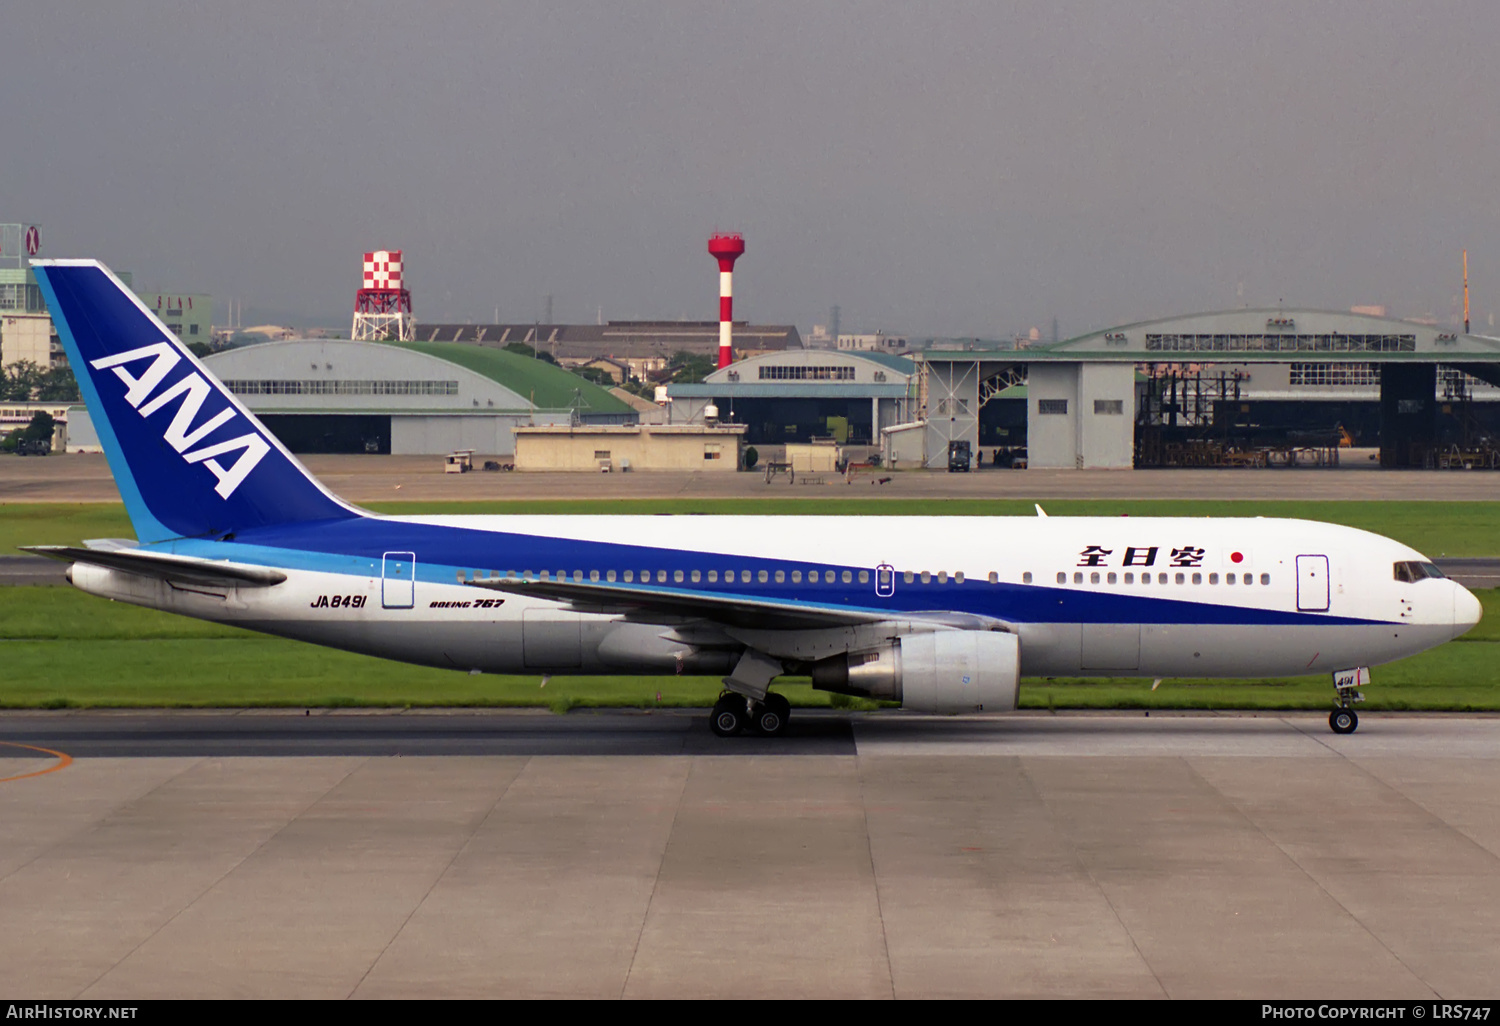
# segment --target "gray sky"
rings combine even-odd
[[[351,308],[363,249],[404,247],[418,319],[535,320],[552,292],[557,319],[717,316],[716,271],[704,248],[711,229],[744,231],[735,312],[758,322],[822,323],[838,302],[844,328],[995,337],[1058,318],[1065,335],[1144,318],[1242,305],[1387,303],[1395,315],[1458,315],[1461,249],[1468,246],[1477,330],[1500,305],[1500,88],[1492,61],[1500,35],[1500,4],[1360,2],[921,3],[896,0],[708,3],[133,3],[25,4],[7,12],[0,48],[0,220],[41,222],[46,256],[98,256],[146,286],[242,298],[247,315],[341,322]]]

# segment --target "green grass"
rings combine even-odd
[[[716,677],[555,677],[543,689],[539,676],[476,675],[412,666],[261,635],[89,596],[68,587],[0,587],[0,708],[134,707],[535,706],[561,711],[581,707],[708,706],[721,688]],[[1314,677],[1242,682],[1167,680],[1153,693],[1148,681],[1027,680],[1019,696],[1023,708],[1329,709],[1333,692],[1327,676]],[[1500,710],[1500,592],[1478,592],[1487,609],[1486,619],[1464,639],[1375,670],[1366,709]],[[779,685],[794,705],[869,708],[870,704],[813,691],[804,680]]]
[[[1435,502],[1159,500],[1050,500],[1043,505],[1051,516],[1238,516],[1295,517],[1337,523],[1369,530],[1402,541],[1431,557],[1500,555],[1500,502]],[[371,509],[386,513],[641,514],[891,515],[1034,516],[1032,500],[809,499],[769,498],[720,500],[686,499],[411,503],[371,503]],[[122,505],[113,504],[0,504],[0,554],[28,544],[76,544],[86,538],[134,536]]]

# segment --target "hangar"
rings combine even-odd
[[[512,455],[515,450],[513,428],[519,425],[634,424],[639,417],[632,408],[602,388],[552,364],[515,353],[452,343],[407,343],[304,339],[266,342],[232,349],[207,357],[204,364],[295,453],[358,452],[437,455],[467,448],[486,455]],[[74,416],[87,421],[82,406],[69,411],[71,442],[83,444]]]
[[[1003,405],[996,402],[1025,382],[1025,436],[1030,468],[1063,468],[1233,464],[1266,452],[1293,451],[1299,432],[1316,434],[1315,445],[1338,447],[1338,409],[1331,408],[1313,431],[1297,424],[1284,404],[1297,403],[1367,404],[1370,442],[1378,441],[1382,467],[1439,466],[1450,453],[1495,453],[1500,426],[1500,339],[1456,332],[1442,327],[1347,312],[1248,309],[1195,314],[1110,328],[1051,345],[1015,350],[927,351],[919,362],[917,394],[920,417],[926,424],[923,458],[929,467],[945,463],[950,441],[967,441],[975,447],[994,443],[987,429]]]
[[[881,429],[907,421],[915,408],[915,363],[909,359],[883,353],[813,349],[788,350],[757,355],[712,372],[701,384],[669,384],[667,390],[670,423],[702,423],[706,408],[713,405],[721,422],[747,425],[747,443],[757,445],[805,442],[814,437],[833,437],[843,444],[878,445]]]

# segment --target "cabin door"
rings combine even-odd
[[[383,555],[382,568],[382,606],[388,609],[408,609],[414,607],[414,589],[415,557],[413,552],[388,552]]]
[[[1296,557],[1297,579],[1297,607],[1299,611],[1328,611],[1330,602],[1329,573],[1328,557],[1321,555],[1300,555]]]

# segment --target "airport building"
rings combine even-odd
[[[668,470],[731,473],[740,468],[746,429],[744,425],[640,425],[628,426],[584,425],[525,426],[515,428],[515,464],[517,471],[559,471],[622,472]]]
[[[443,454],[467,448],[483,455],[509,456],[515,453],[514,428],[524,425],[631,425],[638,420],[635,410],[605,390],[559,367],[523,355],[449,343],[391,343],[338,340],[287,340],[245,346],[207,356],[204,364],[295,453],[363,452],[405,454]],[[70,449],[97,447],[97,438],[81,405],[69,410]]]
[[[919,356],[916,392],[926,466],[946,466],[951,443],[967,443],[971,449],[1023,449],[1030,468],[1274,465],[1278,462],[1335,462],[1340,445],[1378,443],[1383,467],[1500,464],[1500,340],[1366,314],[1305,310],[1238,310],[1182,316],[1107,329],[1052,345],[1016,350],[930,350]],[[1023,434],[1018,416],[1022,400],[1025,414]]]
[[[455,342],[500,349],[514,343],[535,348],[565,366],[599,365],[597,361],[607,361],[628,371],[628,376],[645,381],[649,373],[664,368],[672,357],[682,351],[701,356],[716,356],[719,345],[719,321],[610,321],[602,325],[526,324],[418,324],[415,337],[426,342]],[[733,327],[734,354],[741,358],[772,352],[803,349],[803,342],[795,325],[768,326],[736,322]]]
[[[798,443],[828,436],[851,445],[879,445],[881,429],[910,420],[916,410],[916,364],[906,358],[875,352],[802,349],[767,353],[741,360],[711,373],[702,384],[671,384],[666,387],[670,424],[702,424],[711,411],[719,423],[746,425],[749,445]]]

